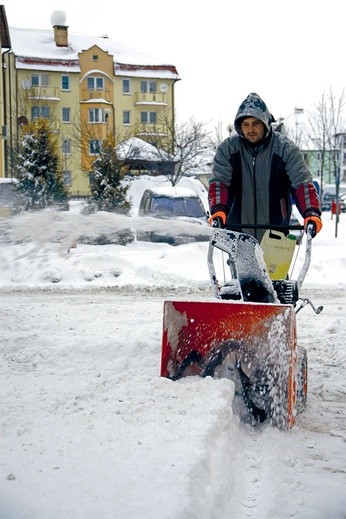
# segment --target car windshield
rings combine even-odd
[[[177,217],[181,216],[190,217],[200,218],[205,216],[203,208],[200,202],[197,198],[186,198],[178,197],[170,198],[162,196],[153,199],[152,204],[152,213],[158,216],[162,216]]]

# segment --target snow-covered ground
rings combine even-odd
[[[92,221],[79,214],[79,206],[75,205],[69,213],[21,215],[5,223],[8,241],[0,244],[1,403],[0,492],[0,519],[96,519],[285,519],[340,519],[346,517],[345,319],[346,315],[346,215],[342,214],[335,239],[335,221],[328,212],[323,215],[324,229],[313,241],[312,263],[301,294],[325,308],[318,316],[308,306],[297,314],[298,342],[307,349],[309,360],[309,388],[307,410],[298,416],[296,426],[287,432],[266,424],[255,427],[243,422],[232,408],[234,389],[231,380],[188,377],[175,382],[160,377],[163,302],[167,299],[211,299],[206,258],[208,243],[187,244],[179,246],[134,242],[125,247],[115,245],[95,246],[79,244],[68,252],[68,246],[83,229],[92,232],[124,227],[128,221],[114,215],[97,214]],[[133,215],[130,226],[139,228],[144,222]],[[295,269],[301,265],[301,249]],[[138,196],[134,193],[134,206],[138,205]]]

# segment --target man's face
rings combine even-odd
[[[249,142],[254,143],[258,142],[264,137],[265,133],[265,126],[263,122],[253,117],[248,117],[243,120],[241,124],[241,130],[243,135]]]

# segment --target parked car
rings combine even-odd
[[[19,195],[17,191],[16,186],[17,180],[13,178],[0,178],[0,218],[6,218],[11,216],[15,214],[19,211]]]
[[[183,228],[172,231],[172,227],[168,223],[164,230],[159,229],[137,230],[137,240],[142,241],[149,241],[157,243],[162,242],[176,245],[200,241],[208,241],[210,237],[210,232],[207,214],[200,198],[193,189],[174,186],[154,187],[145,190],[141,199],[139,207],[139,216],[149,216],[166,220],[175,220],[175,222],[183,221],[200,226],[200,232],[184,232]]]
[[[321,207],[323,212],[324,211],[331,211],[333,201],[336,202],[336,193],[326,192],[323,195]],[[341,196],[343,195],[339,195],[339,202],[341,209],[342,212],[346,212],[346,204],[345,199]]]

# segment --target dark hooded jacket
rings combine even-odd
[[[215,157],[212,176],[209,183],[209,203],[211,215],[220,210],[225,212],[227,216],[227,226],[231,227],[235,224],[257,224],[288,225],[290,220],[292,205],[292,197],[303,218],[310,212],[321,215],[319,199],[309,171],[300,150],[291,140],[272,129],[271,125],[274,119],[263,100],[255,93],[251,93],[241,104],[236,115],[234,125],[237,134],[228,138],[221,143],[217,150]],[[263,122],[267,130],[262,140],[254,145],[250,143],[242,136],[241,127],[241,120],[247,117],[253,117]],[[254,235],[259,241],[265,231],[258,230],[244,229],[243,231]]]

